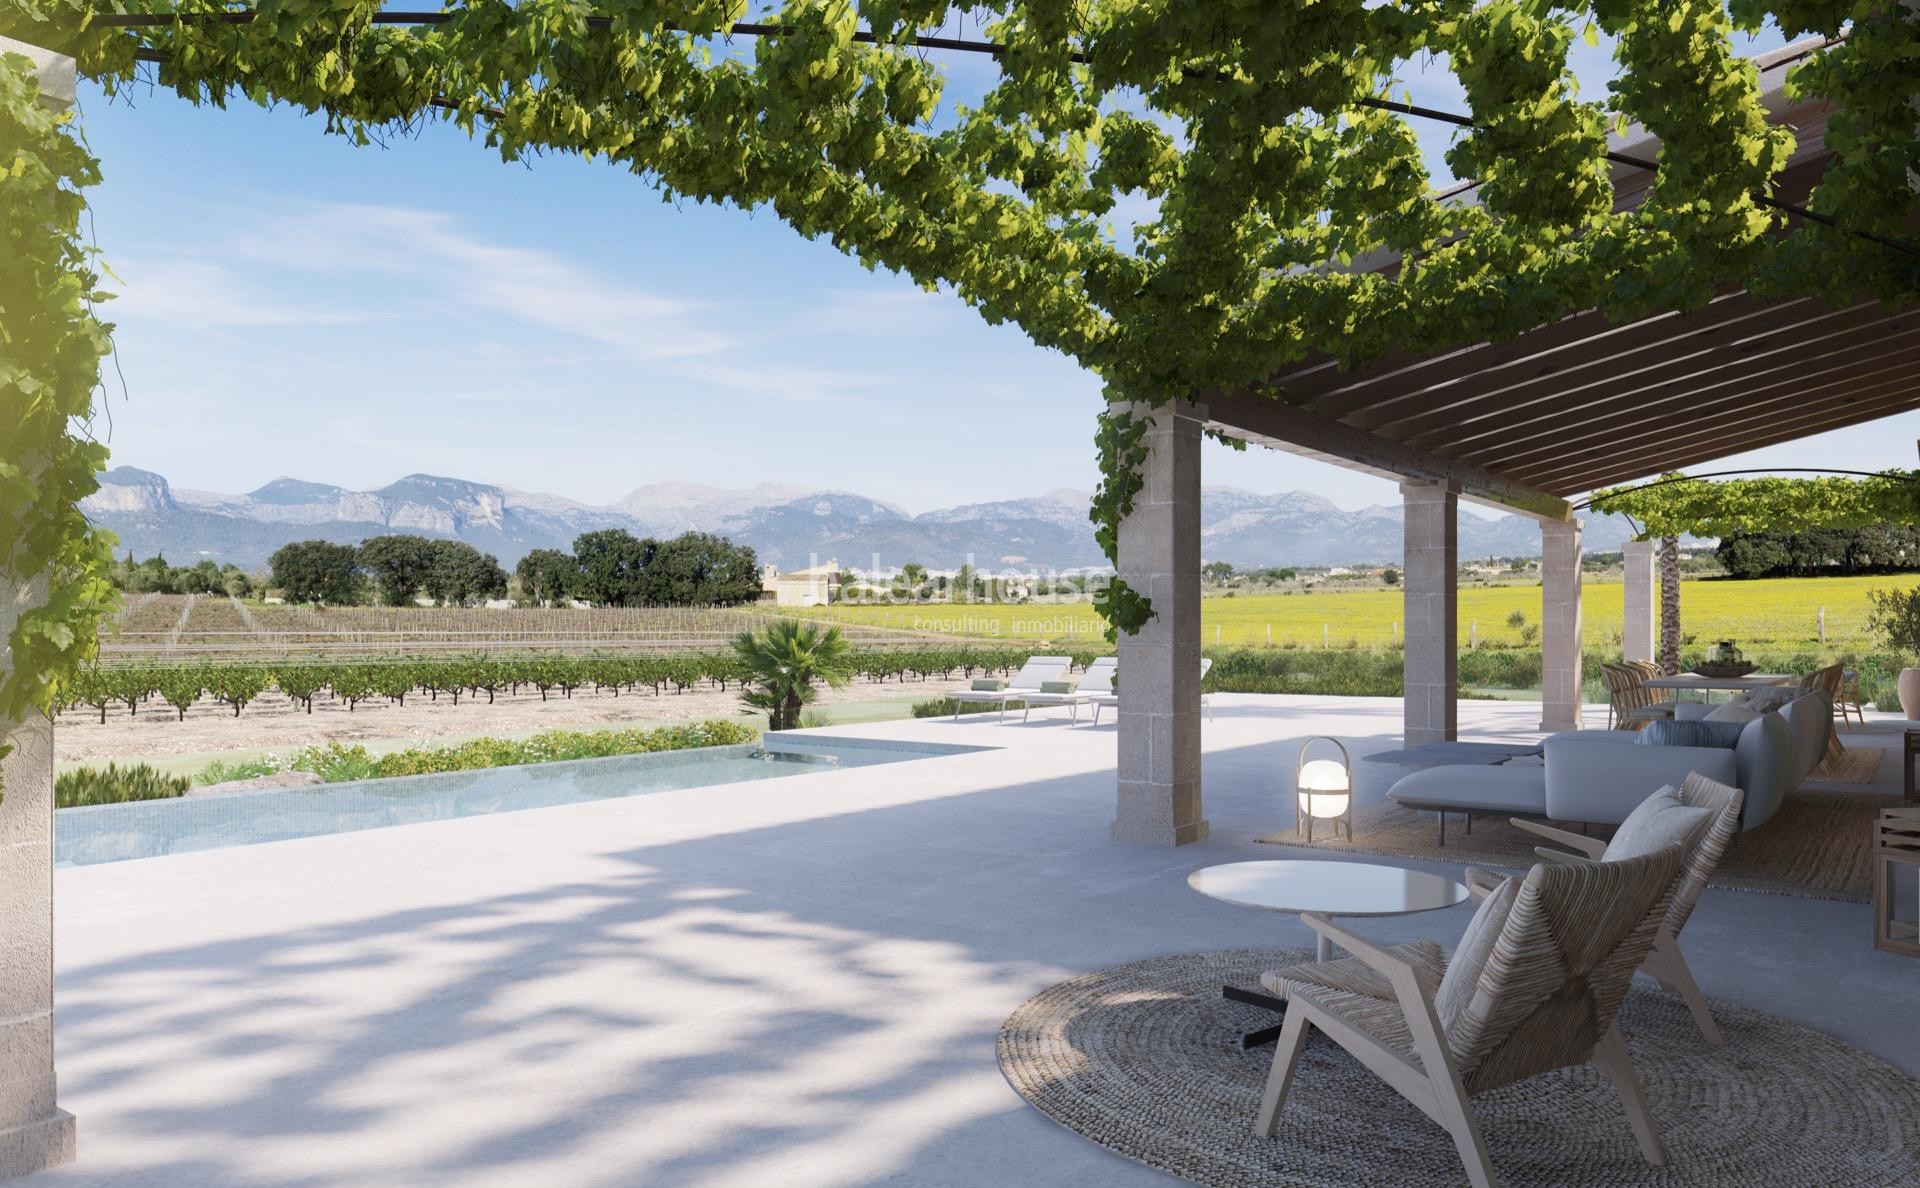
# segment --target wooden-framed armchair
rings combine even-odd
[[[1686,853],[1685,866],[1666,920],[1640,967],[1664,987],[1681,995],[1707,1043],[1716,1047],[1724,1042],[1677,940],[1692,913],[1699,896],[1738,835],[1744,791],[1693,772],[1678,789],[1663,789],[1634,811],[1666,812],[1663,797],[1679,808],[1704,811],[1703,824]],[[1670,834],[1629,828],[1635,817],[1632,813],[1608,842],[1516,817],[1509,823],[1566,847],[1572,853],[1537,847],[1534,853],[1552,862],[1596,862],[1634,858]]]
[[[1613,1081],[1645,1159],[1663,1167],[1667,1156],[1613,1016],[1666,917],[1683,866],[1684,850],[1678,844],[1640,858],[1611,862],[1535,866],[1523,879],[1473,880],[1481,905],[1454,955],[1429,942],[1382,948],[1313,913],[1301,919],[1352,956],[1268,972],[1262,979],[1268,991],[1288,997],[1288,1008],[1254,1131],[1270,1138],[1277,1126],[1309,1027],[1318,1028],[1449,1132],[1475,1188],[1497,1183],[1470,1096],[1558,1068],[1593,1063]]]

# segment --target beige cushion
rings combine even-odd
[[[1675,846],[1689,851],[1710,823],[1713,813],[1709,808],[1690,806],[1684,803],[1678,790],[1667,785],[1635,807],[1617,829],[1604,854],[1604,860],[1615,861],[1636,858]]]
[[[1454,1020],[1464,1015],[1517,896],[1521,880],[1507,877],[1481,904],[1463,934],[1449,961],[1435,996],[1435,1007],[1444,1028],[1450,1028]]]
[[[1731,701],[1714,708],[1702,716],[1701,720],[1717,722],[1744,723],[1752,721],[1761,716],[1761,711],[1755,709],[1750,706],[1737,701]]]

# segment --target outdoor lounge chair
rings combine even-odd
[[[954,719],[959,718],[959,707],[963,704],[982,704],[997,705],[1003,721],[1008,703],[1040,692],[1042,684],[1063,679],[1071,665],[1071,658],[1062,656],[1034,656],[1029,658],[1015,676],[1003,686],[985,688],[981,686],[992,682],[977,682],[973,688],[955,691],[948,695],[955,703]]]
[[[1107,707],[1118,707],[1120,696],[1112,691],[1095,695],[1091,700],[1094,707],[1093,725],[1098,726],[1101,709]],[[1209,694],[1203,691],[1200,700],[1201,706],[1206,712],[1210,721],[1213,717],[1213,708]],[[1213,663],[1211,658],[1203,657],[1201,661],[1201,678],[1203,683]],[[1111,684],[1111,675],[1108,682]]]
[[[1101,657],[1092,661],[1073,690],[1069,692],[1040,692],[1023,697],[1024,707],[1022,721],[1026,721],[1032,709],[1066,705],[1071,711],[1071,724],[1076,724],[1079,705],[1092,703],[1098,695],[1111,695],[1114,675],[1117,665],[1116,657]]]
[[[1318,914],[1302,914],[1303,922],[1352,956],[1267,972],[1262,985],[1289,1002],[1254,1132],[1273,1136],[1310,1026],[1315,1026],[1450,1133],[1471,1183],[1482,1188],[1497,1183],[1470,1097],[1558,1068],[1594,1063],[1613,1082],[1646,1161],[1664,1167],[1667,1157],[1614,1016],[1633,976],[1666,919],[1683,869],[1683,846],[1674,845],[1643,857],[1614,862],[1534,866],[1524,879],[1499,879],[1493,887],[1469,879],[1480,906],[1452,956],[1430,941],[1379,947]]]
[[[1666,921],[1640,967],[1665,988],[1681,994],[1704,1038],[1714,1047],[1724,1042],[1676,939],[1692,913],[1699,896],[1737,835],[1744,792],[1694,772],[1687,777],[1677,792],[1665,788],[1635,811],[1644,816],[1677,808],[1704,811],[1697,838],[1687,850],[1685,867]],[[1564,863],[1614,861],[1640,856],[1663,838],[1624,822],[1610,843],[1521,818],[1512,818],[1510,823],[1577,852],[1571,854],[1538,846],[1534,852],[1545,860]]]

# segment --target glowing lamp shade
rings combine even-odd
[[[1339,836],[1344,821],[1347,839],[1352,841],[1352,786],[1350,758],[1346,749],[1337,739],[1322,736],[1309,739],[1303,744],[1296,763],[1296,835],[1300,834],[1303,821],[1307,840],[1311,843],[1314,820],[1333,821],[1335,836]],[[1314,743],[1330,743],[1339,750],[1340,758],[1336,760],[1328,758],[1309,760],[1306,755]]]

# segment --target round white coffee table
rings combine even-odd
[[[1233,863],[1197,869],[1188,876],[1189,887],[1210,897],[1238,905],[1273,911],[1311,912],[1334,916],[1391,916],[1448,908],[1470,897],[1465,884],[1425,872],[1380,864],[1324,860],[1270,860]],[[1223,985],[1222,992],[1226,998],[1284,1013],[1285,1000],[1255,990]],[[1281,1027],[1275,1026],[1243,1035],[1243,1047],[1258,1046],[1276,1039]],[[1317,938],[1317,960],[1332,960],[1332,946],[1324,935]]]

